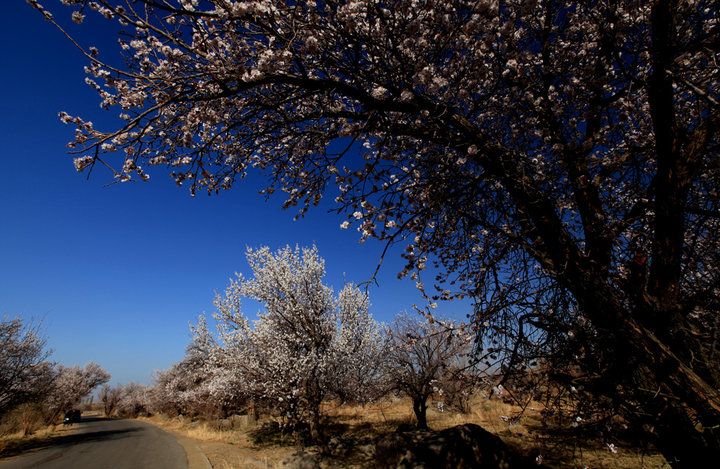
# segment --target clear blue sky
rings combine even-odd
[[[112,374],[114,382],[151,382],[151,373],[181,359],[189,339],[188,323],[203,312],[212,313],[214,291],[222,291],[236,271],[250,274],[244,255],[246,246],[317,245],[327,269],[326,283],[339,290],[345,280],[357,283],[367,280],[374,270],[383,246],[376,242],[358,243],[359,234],[353,229],[340,230],[341,216],[319,207],[297,222],[292,220],[294,212],[281,210],[279,198],[267,202],[257,192],[259,180],[251,180],[219,195],[190,197],[187,189],[177,187],[162,167],[152,169],[150,182],[103,186],[110,181],[109,173],[98,172],[89,179],[76,172],[64,145],[72,138],[74,127],[62,124],[56,115],[60,110],[92,120],[100,130],[119,112],[100,110],[97,94],[84,83],[86,59],[49,23],[23,0],[10,0],[3,5],[0,86],[0,151],[2,178],[0,188],[0,315],[42,318],[53,360],[68,365],[95,361]],[[421,301],[412,281],[395,279],[402,264],[397,249],[386,258],[376,286],[370,289],[373,315],[381,321],[391,320],[393,315]],[[54,8],[61,23],[77,33],[85,44],[116,50],[115,37],[101,31],[106,22],[88,22],[79,27],[69,21],[70,8]],[[468,304],[452,304],[439,312],[455,317],[464,317]],[[57,0],[43,0],[42,4],[53,5]]]

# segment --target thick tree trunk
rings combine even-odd
[[[320,411],[321,403],[320,399],[315,401],[311,402],[310,409],[311,417],[309,422],[310,430],[310,437],[313,442],[320,443],[324,443],[324,435],[322,431],[322,424],[321,419],[322,415]]]
[[[626,407],[630,410],[626,416],[649,432],[655,445],[673,467],[702,467],[699,463],[705,461],[720,461],[720,390],[692,365],[689,357],[701,355],[693,348],[700,347],[689,335],[682,341],[665,342],[678,335],[662,330],[654,331],[648,326],[653,325],[662,329],[668,327],[676,331],[684,328],[683,324],[669,324],[640,321],[645,317],[656,317],[662,315],[662,311],[652,311],[643,313],[626,311],[608,290],[602,295],[603,288],[599,287],[593,293],[587,293],[584,309],[596,324],[600,324],[610,337],[612,342],[606,344],[607,362],[611,364],[607,378],[608,390],[618,384],[628,389]]]
[[[708,462],[717,463],[720,459],[720,453],[718,429],[701,429],[699,424],[692,416],[689,409],[683,407],[682,403],[677,402],[663,410],[654,429],[655,445],[673,468],[692,468],[707,467]]]
[[[428,429],[427,423],[426,412],[427,411],[426,398],[413,398],[413,410],[415,414],[417,421],[417,427],[420,429]]]
[[[644,356],[639,352],[641,359],[639,366],[650,363],[652,372],[649,382],[655,381],[657,392],[652,396],[648,394],[646,401],[641,403],[641,407],[649,417],[646,424],[654,437],[656,447],[674,468],[701,467],[709,461],[720,461],[720,396],[718,390],[709,384],[686,363],[682,361],[653,335],[646,331],[645,341],[640,350],[650,352]]]

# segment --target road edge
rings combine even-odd
[[[188,469],[213,469],[212,465],[207,457],[195,442],[195,441],[188,437],[182,435],[174,434],[174,435],[183,448],[185,450],[188,462]]]
[[[213,469],[212,465],[207,457],[197,444],[195,440],[182,434],[154,424],[150,419],[142,419],[142,421],[148,423],[161,430],[172,435],[178,441],[185,451],[188,464],[188,469]]]

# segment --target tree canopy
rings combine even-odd
[[[392,243],[407,240],[405,273],[415,277],[433,260],[443,268],[427,296],[442,299],[468,295],[476,299],[475,325],[480,345],[493,339],[506,344],[505,365],[524,364],[531,356],[568,357],[581,370],[570,377],[590,395],[610,397],[631,421],[645,426],[671,464],[716,459],[720,454],[720,382],[717,353],[720,234],[718,132],[720,89],[718,11],[716,1],[554,1],[434,0],[256,1],[139,0],[119,6],[106,1],[62,0],[74,8],[72,19],[80,23],[89,9],[120,22],[128,32],[119,39],[127,60],[124,68],[102,63],[102,53],[89,47],[88,83],[98,91],[104,108],[119,107],[124,126],[106,131],[96,130],[90,121],[61,112],[60,119],[77,127],[72,149],[78,171],[106,164],[118,180],[147,179],[150,166],[167,166],[177,183],[212,192],[229,188],[253,169],[268,175],[268,191],[286,191],[286,206],[300,205],[300,213],[318,202],[332,184],[339,187],[338,208],[362,234]],[[51,13],[29,0],[51,20]]]

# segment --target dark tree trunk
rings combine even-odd
[[[673,468],[691,468],[706,467],[709,461],[715,462],[720,461],[720,448],[718,444],[718,429],[706,429],[699,431],[697,421],[693,420],[687,409],[678,409],[678,402],[674,406],[665,408],[654,429],[655,444],[658,449]]]
[[[712,375],[703,372],[707,363],[702,363],[700,367],[691,358],[698,359],[700,345],[688,334],[684,334],[684,340],[674,340],[681,332],[669,335],[666,330],[683,331],[685,327],[681,316],[669,316],[676,321],[660,322],[651,319],[666,316],[661,305],[647,303],[634,311],[627,311],[608,289],[598,286],[591,291],[586,290],[577,295],[581,307],[608,338],[604,345],[603,360],[608,366],[604,373],[606,388],[611,392],[617,384],[626,389],[625,415],[639,427],[644,427],[656,447],[674,468],[702,467],[701,461],[720,461],[720,391]]]
[[[654,377],[657,381],[657,396],[649,397],[643,407],[654,414],[648,425],[654,437],[655,445],[674,468],[701,467],[709,461],[720,461],[720,399],[718,399],[718,389],[714,388],[694,371],[686,362],[678,360],[674,354],[658,354],[663,358],[654,363],[655,369]]]
[[[324,435],[322,431],[321,420],[321,415],[319,411],[319,405],[318,408],[314,410],[310,423],[310,436],[312,441],[318,443],[324,443]]]
[[[426,402],[427,398],[422,397],[418,398],[413,397],[413,410],[415,414],[417,421],[417,427],[422,430],[428,429],[426,416],[427,406]]]

